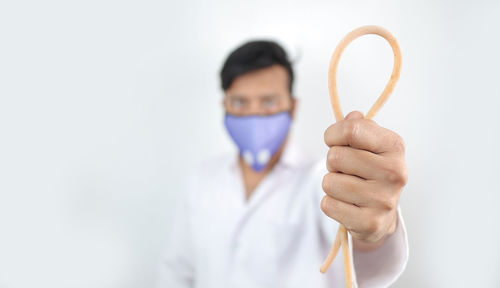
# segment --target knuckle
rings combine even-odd
[[[335,125],[337,124],[333,124],[329,126],[325,131],[323,137],[324,137],[324,141],[327,146],[331,146],[328,144],[330,143],[330,139],[329,135],[331,134],[331,130],[332,130],[334,125]]]
[[[391,195],[388,199],[387,204],[386,206],[387,210],[392,211],[396,209],[397,209],[398,203],[399,198],[397,194],[393,194],[395,195]]]
[[[322,188],[324,192],[328,193],[327,191],[330,189],[328,175],[330,174],[325,174],[322,181]]]
[[[409,179],[408,173],[408,169],[406,165],[403,165],[400,171],[401,175],[401,178],[399,184],[400,182],[401,186],[406,186],[406,185],[408,182],[408,177]]]
[[[329,149],[327,156],[327,160],[331,168],[334,164],[340,162],[342,159],[342,150],[340,147],[334,146]]]
[[[342,187],[339,183],[336,178],[336,173],[327,173],[323,178],[322,185],[323,191],[327,194],[333,198],[336,198],[339,193],[340,189],[342,189]]]
[[[405,186],[408,180],[408,174],[406,165],[400,161],[394,161],[390,163],[386,169],[387,179],[389,182],[397,184],[401,186]]]
[[[326,214],[328,213],[329,201],[328,196],[324,196],[321,201],[320,206],[321,210]]]
[[[354,142],[359,132],[359,128],[360,124],[359,121],[353,120],[349,121],[346,121],[344,124],[342,131],[343,131],[343,135],[349,145]]]
[[[389,182],[394,183],[399,183],[399,182],[401,179],[400,173],[395,169],[393,168],[389,168],[391,169],[387,169],[387,178]]]
[[[404,154],[406,149],[406,145],[403,138],[400,135],[396,134],[395,133],[395,138],[393,144],[393,149],[398,152],[400,152]]]
[[[377,192],[372,194],[372,199],[374,206],[379,208],[383,210],[384,211],[393,209],[392,208],[392,200],[391,196],[387,196],[387,193],[380,193],[380,191]]]
[[[367,221],[366,225],[365,230],[368,234],[373,234],[378,232],[381,226],[381,222],[379,217],[375,216],[373,216]]]
[[[398,199],[395,194],[390,196],[386,197],[380,201],[380,205],[384,211],[391,211],[397,208]]]

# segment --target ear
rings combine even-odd
[[[228,110],[226,109],[227,105],[227,97],[225,93],[224,96],[221,102],[222,106],[224,110]]]
[[[294,119],[295,119],[296,108],[298,104],[297,105],[298,101],[298,98],[297,100],[294,96],[291,100],[292,100],[292,104],[290,113],[293,120]]]

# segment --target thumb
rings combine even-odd
[[[354,111],[350,112],[350,113],[346,115],[345,119],[347,120],[356,119],[363,119],[364,117],[363,113],[359,111]]]

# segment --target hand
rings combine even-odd
[[[394,232],[397,226],[398,213],[397,209],[401,192],[407,182],[408,176],[405,158],[405,145],[403,139],[396,133],[380,126],[372,120],[364,119],[362,112],[354,111],[347,115],[345,119],[330,126],[324,133],[325,143],[330,147],[327,157],[327,168],[329,173],[324,176],[322,184],[323,190],[327,195],[322,198],[321,208],[326,215],[344,225],[351,234],[354,241],[366,246],[373,245],[379,246],[386,237]]]

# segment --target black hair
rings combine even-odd
[[[258,40],[260,41],[250,41],[240,46],[230,53],[223,65],[220,73],[222,89],[225,91],[229,89],[234,80],[241,75],[257,70],[269,67],[277,64],[286,69],[289,77],[289,91],[292,96],[292,90],[294,75],[292,68],[292,64],[285,50],[278,44],[272,41]]]

